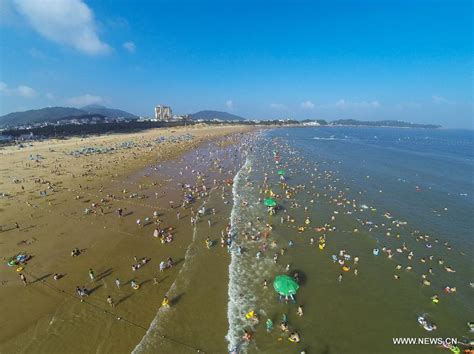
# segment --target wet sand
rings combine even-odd
[[[185,255],[193,241],[193,229],[189,222],[189,209],[181,211],[181,221],[177,221],[176,210],[170,208],[169,200],[180,201],[181,191],[177,184],[181,176],[140,175],[139,171],[160,160],[172,166],[181,159],[185,153],[208,141],[231,134],[251,130],[247,127],[201,127],[150,131],[137,133],[55,141],[36,142],[24,148],[8,147],[1,149],[0,192],[8,194],[0,199],[0,215],[2,230],[0,237],[2,264],[0,268],[0,309],[5,318],[0,333],[0,353],[34,352],[39,353],[76,352],[121,353],[130,352],[141,340],[157,312],[164,295],[168,292],[185,262]],[[226,303],[227,258],[224,250],[219,250],[214,263],[208,258],[200,259],[193,269],[219,268],[212,278],[221,286],[210,292],[205,287],[191,294],[202,300],[211,294],[211,302]],[[152,236],[154,225],[138,227],[134,221],[152,216],[155,209],[164,226],[173,226],[174,242],[164,245]],[[32,256],[23,271],[29,284],[25,287],[14,268],[6,265],[8,258],[23,251]],[[123,146],[111,153],[72,157],[69,153],[83,146]],[[176,293],[170,300],[179,317],[179,308],[193,309],[196,303],[188,293]],[[221,331],[218,347],[225,348],[226,317],[225,306],[219,305],[220,313],[214,327]],[[226,223],[230,206],[219,207],[212,228],[216,235]],[[157,136],[181,136],[189,133],[195,137],[190,141],[154,143]],[[165,342],[173,352],[184,352],[191,349],[175,342],[176,330],[170,332]],[[158,270],[159,262],[171,256],[177,265],[161,274]],[[76,286],[86,286],[92,293],[81,302],[74,290]],[[139,259],[146,257],[151,260],[135,272],[131,269],[135,255]],[[190,331],[184,338],[192,346],[200,344]],[[97,203],[96,213],[84,214],[85,208],[91,208],[91,203]],[[96,281],[92,283],[87,275],[90,267],[96,273]],[[80,256],[71,258],[70,251],[77,247],[82,251]],[[141,286],[139,290],[132,290],[129,283],[133,279]],[[109,294],[117,307],[111,308],[105,300]],[[217,206],[220,201],[211,194],[208,202]],[[30,160],[28,156],[38,154],[44,158],[38,161]],[[198,223],[197,228],[209,227],[205,218]],[[124,217],[118,218],[116,208],[123,208]],[[114,282],[117,277],[122,281],[121,289],[117,288]],[[194,245],[202,248],[203,240],[196,240]],[[62,276],[57,282],[52,277],[56,273]],[[46,191],[46,196],[40,196],[40,191]],[[210,320],[215,317],[206,311]]]

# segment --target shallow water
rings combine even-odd
[[[309,353],[431,353],[441,350],[429,345],[394,346],[393,337],[470,337],[466,323],[474,318],[472,302],[473,242],[472,237],[474,208],[473,167],[473,132],[459,131],[357,128],[273,129],[260,137],[247,157],[247,162],[235,180],[232,225],[235,239],[229,270],[229,348],[248,352],[291,353],[305,350]],[[296,303],[304,305],[305,314],[301,319],[296,314],[297,305],[279,303],[272,286],[273,276],[285,273],[287,263],[290,267],[289,275],[299,272],[301,285]],[[290,330],[299,332],[302,338],[301,344],[290,343],[277,327],[284,313],[288,316]],[[270,216],[261,202],[270,192],[283,195],[276,199],[281,207],[276,216]],[[263,232],[266,222],[274,227],[268,240],[248,241],[243,235]],[[351,269],[346,273],[331,258],[342,249],[353,258],[346,263]],[[417,317],[425,313],[438,328],[435,332],[426,332],[417,322]],[[260,324],[245,319],[245,314],[253,309],[259,314]],[[241,338],[244,329],[255,333],[250,344],[243,344]],[[285,168],[287,187],[282,186],[276,171]],[[264,329],[267,318],[273,319],[274,329],[269,334]],[[442,290],[447,285],[457,287],[457,293],[447,295]],[[287,252],[274,263],[273,255],[284,247]],[[318,247],[318,238],[324,234],[326,247],[321,251]],[[295,188],[295,193],[289,198],[283,197],[285,188]],[[268,247],[259,260],[256,256],[265,241]],[[306,216],[311,222],[302,233],[296,228],[304,225]],[[325,226],[336,230],[316,232],[313,228]],[[440,296],[440,304],[434,304],[429,298],[435,294]],[[422,286],[422,274],[432,283]],[[457,273],[448,273],[443,266],[453,267]],[[379,257],[372,254],[373,248],[381,249]],[[280,164],[276,166],[274,150],[280,157]],[[382,249],[392,249],[392,259]],[[268,289],[262,287],[264,279],[268,281]],[[266,173],[268,177],[267,185],[262,187]],[[310,245],[310,237],[315,237],[315,245]],[[353,260],[356,256],[361,259],[356,266]],[[242,246],[242,254],[237,253],[237,246]],[[270,248],[273,240],[277,243],[275,249]],[[342,282],[338,282],[338,274],[343,274]],[[295,243],[293,247],[288,246],[289,239]],[[287,222],[287,214],[295,222]],[[408,259],[411,250],[414,257]]]

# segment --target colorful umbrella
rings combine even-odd
[[[268,198],[264,200],[264,205],[268,207],[273,207],[277,206],[277,204],[275,200],[271,198]]]
[[[277,171],[278,175],[285,175],[286,174],[286,170],[282,169],[281,169]]]
[[[273,284],[273,286],[277,293],[284,296],[295,295],[299,288],[299,286],[297,282],[291,277],[287,275],[279,275],[275,277]]]

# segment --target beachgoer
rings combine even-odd
[[[304,306],[300,305],[297,310],[297,315],[301,317],[303,316],[303,307]]]
[[[91,281],[95,281],[95,274],[94,272],[90,267],[89,272],[89,276],[91,280]]]
[[[20,280],[24,283],[25,286],[27,286],[27,280],[24,274],[20,273],[19,276],[20,276]]]
[[[119,290],[121,286],[121,282],[118,277],[117,279],[116,277],[115,282],[115,283],[118,289],[119,287]]]
[[[113,300],[110,295],[108,295],[106,300],[108,304],[112,307],[115,307],[115,304]]]

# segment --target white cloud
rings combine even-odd
[[[85,105],[104,103],[105,100],[101,97],[88,94],[84,94],[84,95],[73,97],[67,99],[66,102],[74,106],[87,106]]]
[[[432,98],[433,103],[438,104],[454,104],[455,102],[449,100],[441,96],[433,95]]]
[[[0,93],[4,95],[11,96],[20,96],[26,98],[33,98],[37,96],[37,91],[32,88],[26,85],[20,85],[16,88],[9,88],[7,84],[3,82],[0,82]]]
[[[271,109],[280,110],[284,110],[288,108],[283,104],[277,103],[276,103],[271,103],[270,106]]]
[[[124,43],[123,42],[123,46],[128,52],[133,53],[136,51],[136,47],[134,43],[134,42],[129,41]]]
[[[315,107],[315,105],[310,101],[308,100],[301,103],[301,108],[306,109],[314,109]]]
[[[381,106],[381,104],[376,100],[368,102],[366,101],[353,102],[347,101],[343,99],[339,99],[334,105],[336,107],[342,109],[354,109],[363,108],[365,109],[370,108],[374,109],[382,107]]]
[[[227,105],[225,106],[229,109],[232,109],[233,107],[233,101],[231,100],[227,100],[225,104]]]
[[[24,85],[19,85],[21,86],[18,86],[16,90],[17,90],[18,94],[19,95],[23,97],[30,98],[35,97],[37,93],[36,92],[34,89],[28,86]]]
[[[61,44],[67,45],[89,55],[98,55],[110,53],[111,49],[109,45],[101,41],[97,33],[93,12],[82,0],[14,0],[17,10],[27,18],[30,24],[36,31],[49,40]]]

